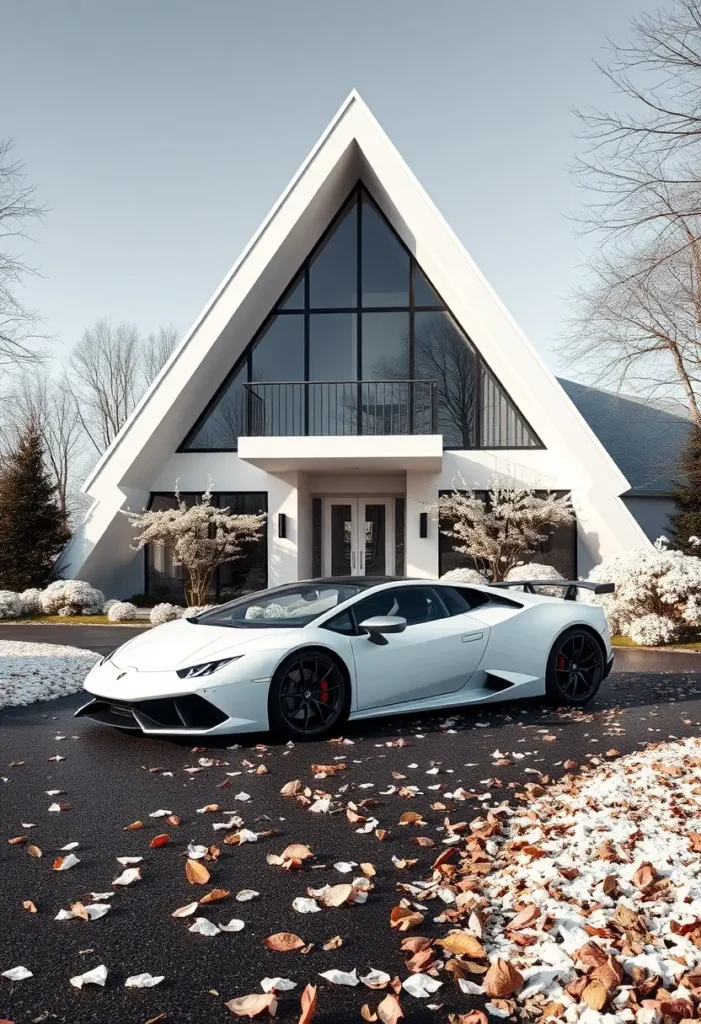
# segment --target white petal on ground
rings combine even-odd
[[[328,813],[331,802],[331,797],[317,798],[314,803],[309,806],[309,811],[316,813]]]
[[[260,895],[260,893],[254,890],[250,889],[243,889],[238,892],[236,896],[236,900],[240,902],[245,902],[254,899]]]
[[[374,968],[371,968],[367,975],[360,977],[360,981],[368,987],[371,988],[380,988],[386,986],[391,981],[391,976],[385,972]]]
[[[75,987],[80,989],[87,984],[95,984],[101,986],[105,984],[108,972],[105,965],[100,965],[92,970],[74,977],[70,979],[70,984]]]
[[[120,865],[125,866],[131,865],[139,863],[143,861],[143,856],[124,856],[122,857],[117,857],[116,859]]]
[[[337,969],[333,969],[319,974],[334,985],[356,986],[360,983],[357,975],[357,968],[350,972],[345,972]]]
[[[112,909],[111,904],[95,903],[85,905],[85,909],[87,912],[90,920],[96,920],[106,915]]]
[[[70,851],[79,847],[79,842],[71,842],[60,848],[60,852]]]
[[[137,868],[128,868],[119,876],[114,880],[112,884],[115,885],[127,886],[141,879],[141,875],[140,868],[136,867]]]
[[[206,918],[202,917],[198,917],[188,930],[193,933],[211,937],[219,934],[220,930],[215,924]]]
[[[93,901],[98,902],[102,900],[111,899],[115,895],[113,891],[108,892],[91,892],[88,894]]]
[[[471,995],[479,994],[484,995],[482,986],[468,979],[460,978],[458,980],[458,984],[462,992],[466,994],[473,994]]]
[[[250,795],[242,791],[235,795],[234,799],[241,802],[247,802],[251,799]]]
[[[59,812],[61,811],[61,807],[59,803],[55,802],[48,807],[48,811],[51,812]]]
[[[357,864],[356,862],[336,862],[333,867],[338,871],[342,873],[350,873]]]
[[[217,822],[213,823],[212,828],[215,830],[229,830],[242,827],[243,823],[242,819],[238,815],[233,815],[227,822]]]
[[[219,923],[218,927],[222,932],[231,933],[235,933],[244,929],[245,925],[244,921],[240,919],[232,918],[226,925]]]
[[[24,706],[40,700],[47,700],[79,692],[82,688],[85,677],[94,664],[100,660],[101,655],[72,646],[8,640],[1,640],[0,645],[0,708],[14,706]]]
[[[3,972],[0,976],[8,979],[12,981],[21,981],[34,976],[32,971],[21,965],[14,968],[9,969]]]
[[[164,817],[172,815],[173,811],[166,809],[160,809],[149,813],[149,817],[155,818]]]
[[[416,973],[411,975],[402,982],[402,986],[408,993],[416,998],[426,998],[440,988],[442,983],[436,979],[426,974],[420,973]]]
[[[153,976],[147,972],[128,977],[125,982],[125,987],[136,988],[150,988],[159,984],[163,981],[165,976]]]
[[[267,993],[275,991],[288,991],[296,987],[296,983],[288,979],[278,977],[272,978],[267,977],[261,980],[261,987],[264,992]]]
[[[188,857],[195,860],[201,859],[205,857],[208,851],[207,847],[202,845],[190,843],[187,849]]]
[[[314,899],[303,897],[297,897],[293,900],[292,907],[298,912],[303,914],[320,912],[321,909]]]
[[[73,867],[80,863],[80,859],[76,857],[73,853],[69,853],[63,860],[60,866],[54,870],[61,871],[68,870]]]
[[[238,832],[239,840],[239,845],[247,842],[258,842],[258,834],[248,829],[243,828]]]

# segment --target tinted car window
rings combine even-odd
[[[357,635],[352,618],[349,612],[345,611],[334,617],[323,624],[322,627],[344,635],[350,636]]]
[[[453,616],[465,613],[474,605],[469,604],[468,592],[450,587],[442,587],[440,590],[440,595],[447,609],[449,615]]]
[[[420,586],[394,588],[371,595],[356,604],[353,609],[358,624],[368,618],[378,616],[396,615],[405,618],[408,626],[437,620],[446,617],[446,609],[433,588]]]

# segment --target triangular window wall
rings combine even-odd
[[[251,434],[270,436],[441,433],[446,448],[537,448],[541,442],[481,357],[365,188],[359,183],[352,192],[263,325],[186,438],[180,450],[236,450],[239,437]]]

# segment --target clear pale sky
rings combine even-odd
[[[653,0],[377,0],[0,0],[0,138],[12,137],[41,198],[52,208],[45,224],[34,227],[28,258],[42,267],[43,279],[30,281],[26,300],[40,310],[63,352],[101,315],[135,322],[146,332],[162,322],[186,331],[352,87],[357,88],[448,221],[538,349],[556,366],[551,352],[567,312],[566,293],[581,278],[581,254],[585,246],[568,217],[582,201],[566,167],[578,145],[572,106],[612,106],[611,89],[593,66],[609,39],[625,40],[632,16],[657,7]]]

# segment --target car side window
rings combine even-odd
[[[427,586],[396,587],[368,596],[352,607],[359,626],[366,619],[377,616],[386,616],[391,615],[403,617],[409,626],[437,620],[446,617],[446,609],[435,590]]]
[[[469,601],[468,594],[466,591],[447,586],[440,588],[440,595],[447,609],[449,616],[455,616],[468,612],[473,605]]]
[[[356,630],[351,616],[349,611],[344,611],[321,625],[323,628],[348,636],[356,635]]]

